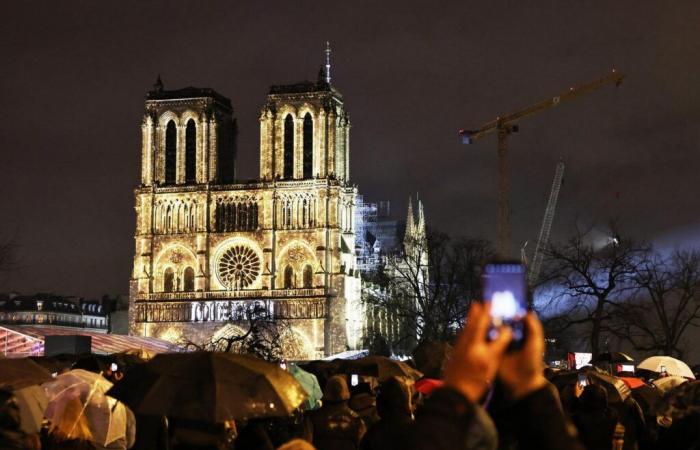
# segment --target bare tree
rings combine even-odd
[[[637,273],[637,267],[646,252],[644,246],[626,237],[622,237],[617,231],[617,227],[613,225],[609,237],[603,242],[593,239],[592,229],[582,230],[577,227],[575,232],[564,244],[552,244],[545,253],[544,285],[554,292],[552,298],[543,315],[550,316],[546,323],[548,331],[555,334],[564,333],[570,328],[583,326],[594,358],[601,352],[601,337],[610,331],[609,325],[616,312],[617,307],[633,287],[633,280]]]
[[[269,361],[279,361],[285,356],[293,356],[296,346],[290,326],[287,321],[273,316],[265,302],[256,301],[239,306],[230,313],[229,322],[238,326],[232,330],[239,329],[243,331],[224,335],[212,337],[210,341],[203,344],[197,344],[187,341],[186,345],[189,349],[251,354]]]
[[[634,279],[637,289],[633,297],[620,305],[621,312],[613,328],[615,335],[631,343],[636,350],[657,352],[682,358],[684,352],[683,339],[689,328],[700,326],[700,298],[698,298],[700,283],[700,251],[683,251],[677,250],[666,258],[657,252],[651,251],[637,269]]]
[[[379,293],[373,292],[365,293],[363,300],[370,306],[381,309],[387,316],[400,323],[391,337],[392,346],[413,346],[417,341],[432,340],[450,340],[462,326],[469,304],[480,295],[480,270],[484,262],[493,256],[491,244],[483,239],[451,238],[445,233],[430,231],[425,239],[406,238],[403,251],[387,258],[381,270],[369,278],[382,288]]]

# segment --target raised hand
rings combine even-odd
[[[473,402],[478,402],[494,378],[502,359],[504,353],[511,339],[512,335],[510,328],[502,328],[497,339],[489,342],[486,337],[490,323],[490,305],[474,302],[471,307],[468,314],[465,328],[459,336],[448,363],[444,370],[444,380],[446,385],[460,392]]]
[[[541,324],[534,313],[530,311],[524,319],[526,331],[526,340],[522,347],[519,351],[505,354],[498,370],[498,376],[502,383],[507,387],[514,398],[518,399],[544,386],[546,382],[543,372],[544,332]]]

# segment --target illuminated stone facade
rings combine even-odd
[[[159,81],[147,97],[142,125],[142,168],[140,185],[135,191],[136,224],[134,265],[130,289],[130,329],[133,334],[200,343],[241,324],[230,323],[231,312],[251,301],[264,302],[275,317],[288,320],[301,349],[289,356],[315,358],[358,346],[363,322],[360,300],[360,279],[354,255],[354,203],[357,191],[349,182],[349,122],[341,94],[320,76],[318,81],[285,86],[272,86],[260,114],[260,179],[239,182],[235,177],[236,145],[236,120],[229,100],[209,89],[188,88],[168,92]]]

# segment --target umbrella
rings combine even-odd
[[[653,384],[663,393],[664,393],[688,381],[687,379],[679,376],[668,376],[666,377],[660,378],[653,381]]]
[[[682,384],[670,390],[664,395],[662,400],[658,404],[655,412],[659,415],[670,417],[675,420],[692,414],[696,414],[700,413],[700,382],[693,381]]]
[[[44,412],[48,404],[48,399],[45,391],[41,386],[35,385],[16,390],[13,393],[16,399],[20,414],[21,419],[20,426],[23,431],[30,434],[36,434],[40,431],[44,417]]]
[[[624,353],[620,352],[606,352],[599,355],[595,360],[591,362],[592,364],[600,362],[611,363],[619,363],[634,362],[634,359],[630,356]]]
[[[416,392],[417,391],[425,395],[429,395],[436,389],[443,386],[444,381],[436,379],[427,378],[423,378],[415,383]]]
[[[54,381],[44,384],[49,401],[45,413],[45,417],[69,437],[75,436],[83,424],[87,424],[91,435],[91,440],[100,446],[106,446],[121,438],[125,438],[126,434],[127,413],[124,404],[105,394],[113,384],[98,374],[80,369],[75,369],[57,376]]]
[[[631,389],[633,390],[641,387],[646,385],[643,380],[640,379],[635,377],[617,377],[621,380]]]
[[[666,373],[692,379],[696,379],[695,378],[693,373],[686,363],[674,358],[666,356],[653,356],[642,361],[637,367],[641,369],[647,370],[658,373],[662,373],[664,368]]]
[[[152,359],[156,354],[149,350],[142,348],[132,348],[119,353],[125,355],[135,356],[144,361]]]
[[[357,360],[351,361],[347,361],[345,368],[345,373],[350,373],[365,374],[378,377],[380,382],[385,381],[392,377],[399,377],[411,379],[415,381],[423,377],[422,373],[403,362],[382,356],[368,356]]]
[[[58,354],[60,355],[48,356],[34,356],[29,358],[52,373],[60,371],[64,369],[70,369],[79,356],[72,354]]]
[[[9,359],[4,359],[0,365],[0,385],[7,385],[14,389],[19,389],[53,380],[53,378],[48,371],[35,362],[29,359]]]
[[[124,378],[108,393],[128,404],[136,413],[158,415],[216,423],[220,423],[231,419],[287,416],[300,406],[308,395],[294,377],[276,365],[251,356],[218,352],[159,354],[150,361],[125,374]],[[135,390],[139,392],[139,396],[132,395]]]
[[[646,385],[632,389],[632,395],[639,405],[646,416],[656,415],[654,413],[658,404],[662,398],[662,394],[660,390],[653,386],[650,386]]]
[[[321,389],[316,376],[302,369],[295,364],[291,364],[289,368],[289,372],[299,383],[308,395],[307,399],[304,401],[303,406],[304,410],[310,410],[315,409],[320,406],[320,403],[323,393]]]
[[[627,398],[631,395],[631,390],[624,381],[617,377],[596,371],[588,371],[588,378],[591,383],[599,385],[606,389],[610,403],[624,403]]]

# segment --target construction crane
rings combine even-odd
[[[537,281],[540,272],[544,254],[544,249],[548,246],[553,221],[556,209],[558,198],[562,183],[565,167],[563,160],[560,160],[556,167],[555,173],[545,213],[533,255],[532,262],[529,266],[528,273],[528,283],[531,287]]]
[[[518,121],[524,118],[554,107],[565,101],[571,100],[586,93],[594,91],[608,84],[619,86],[625,76],[613,70],[610,74],[591,82],[570,88],[556,96],[543,100],[521,110],[498,117],[476,130],[461,129],[459,133],[463,144],[470,144],[474,141],[496,132],[498,139],[498,171],[499,175],[498,186],[498,229],[497,248],[498,254],[502,259],[511,257],[510,248],[510,213],[509,200],[510,180],[508,160],[508,151],[507,138],[509,134],[519,131]]]

